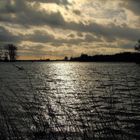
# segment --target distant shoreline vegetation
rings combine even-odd
[[[74,61],[87,62],[131,62],[140,63],[140,41],[139,39],[137,43],[134,47],[137,52],[126,52],[120,53],[109,55],[98,55],[90,56],[86,54],[81,54],[81,56],[79,57],[70,58],[70,61]]]
[[[70,61],[74,61],[87,62],[135,62],[140,63],[140,53],[136,52],[132,53],[133,52],[122,52],[124,53],[119,53],[111,55],[98,55],[90,56],[86,54],[81,54],[81,56],[79,57],[74,57],[70,58]]]
[[[66,56],[65,55],[64,59],[60,60],[41,59],[39,60],[19,60],[15,59],[17,58],[17,47],[15,45],[11,44],[7,44],[7,45],[3,47],[4,48],[0,50],[0,62],[14,62],[12,61],[21,62],[40,62],[57,61],[71,61],[88,62],[132,62],[139,63],[140,65],[140,41],[139,39],[137,43],[134,47],[137,52],[126,52],[118,53],[110,55],[106,55],[100,54],[102,55],[96,55],[90,56],[87,54],[82,53],[84,54],[82,54],[78,57],[71,57],[70,59]]]
[[[69,60],[68,57],[66,57],[62,60],[52,60],[48,59],[32,60],[13,60],[16,62],[45,62],[60,61],[70,61],[68,62],[72,61],[85,62],[131,62],[140,63],[140,53],[138,52],[122,52],[124,53],[119,53],[111,55],[98,55],[90,56],[86,54],[82,54],[78,57],[71,57]],[[0,60],[0,62],[5,62],[5,61],[6,60]],[[7,61],[7,59],[6,62],[9,62],[11,61]]]

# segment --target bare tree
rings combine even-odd
[[[17,56],[17,47],[12,44],[7,44],[6,46],[6,50],[7,50],[10,61],[15,61]]]

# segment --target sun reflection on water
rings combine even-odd
[[[50,103],[53,110],[57,115],[57,122],[59,125],[63,125],[65,131],[69,131],[74,132],[76,131],[74,125],[78,125],[78,122],[74,121],[77,119],[78,121],[78,114],[76,110],[75,108],[74,110],[74,104],[80,104],[80,99],[77,98],[77,92],[79,89],[79,88],[76,84],[76,83],[75,79],[77,75],[76,72],[75,65],[68,63],[53,63],[50,70],[51,72],[51,77],[48,78],[52,79],[51,86],[53,86],[53,93],[51,92],[53,95],[49,96]],[[48,119],[48,112],[44,114],[46,114],[46,118]],[[74,124],[72,125],[71,123],[73,122]],[[48,74],[48,71],[47,72]]]

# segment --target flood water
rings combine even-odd
[[[94,140],[107,139],[115,140],[113,139],[124,140],[140,140],[140,65],[132,63],[91,63],[69,62],[33,62],[35,63],[27,62],[17,62],[15,63],[0,63],[0,140]]]

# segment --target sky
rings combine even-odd
[[[134,51],[134,46],[140,38],[140,0],[0,0],[0,48],[6,44],[12,43],[18,47],[18,59],[61,59],[66,56],[71,57],[79,56],[81,53],[85,53],[89,55],[104,54],[112,54],[122,52]]]

